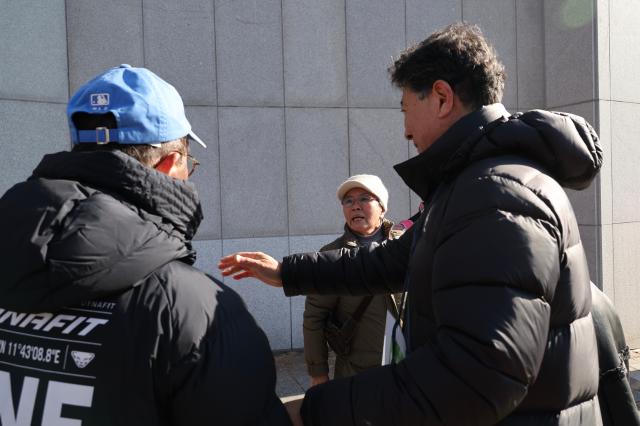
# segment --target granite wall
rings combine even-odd
[[[190,120],[209,148],[193,147],[193,154],[204,164],[193,177],[199,189],[206,217],[196,237],[200,267],[215,274],[218,257],[239,250],[262,250],[279,257],[295,252],[315,250],[342,232],[342,217],[334,192],[341,181],[355,173],[377,173],[390,189],[389,218],[404,219],[416,210],[418,201],[395,174],[391,166],[416,154],[403,137],[400,93],[390,85],[386,69],[398,52],[448,23],[464,20],[478,24],[497,50],[509,73],[503,102],[511,111],[544,108],[574,112],[586,116],[600,132],[605,146],[605,166],[598,180],[586,191],[570,193],[590,260],[592,278],[611,296],[621,314],[630,342],[640,344],[640,318],[634,314],[640,291],[634,279],[640,272],[640,175],[636,173],[640,144],[634,143],[640,130],[640,79],[634,79],[640,39],[640,4],[631,0],[376,0],[111,0],[0,0],[0,150],[5,160],[0,172],[0,193],[28,175],[44,153],[69,148],[64,102],[82,83],[105,68],[123,63],[148,67],[176,86],[184,98]],[[233,284],[267,333],[274,349],[301,348],[303,297],[285,298],[281,291],[247,280]]]

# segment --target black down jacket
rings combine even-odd
[[[283,260],[282,275],[286,294],[323,293],[360,294],[402,291],[405,285],[409,292],[404,331],[411,352],[401,363],[369,370],[353,378],[333,381],[308,390],[301,412],[306,425],[577,425],[588,426],[601,424],[597,398],[598,380],[598,358],[593,324],[590,313],[591,297],[588,267],[573,210],[562,186],[578,189],[587,187],[601,167],[602,156],[596,133],[582,118],[567,114],[535,111],[509,116],[502,105],[494,103],[463,117],[425,152],[395,167],[400,176],[425,201],[426,209],[417,223],[399,239],[387,241],[372,250],[345,250],[289,256]]]
[[[190,243],[202,216],[197,196],[191,183],[171,179],[119,152],[63,152],[45,156],[30,179],[11,188],[0,200],[0,222],[4,226],[0,249],[0,414],[3,424],[60,424],[64,422],[91,425],[290,425],[286,412],[275,393],[275,366],[267,339],[235,292],[191,266],[195,258]]]

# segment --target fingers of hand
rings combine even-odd
[[[235,259],[237,261],[240,259],[252,259],[259,260],[265,257],[264,253],[260,252],[238,252],[233,255],[232,255]]]
[[[253,259],[243,256],[242,253],[237,253],[232,255],[221,258],[218,264],[218,268],[222,270],[224,275],[227,275],[231,273],[237,272],[237,271],[255,263]]]
[[[248,271],[244,271],[240,273],[233,276],[233,277],[235,280],[239,280],[245,278],[255,277],[255,276],[252,272]]]
[[[269,257],[260,252],[239,252],[221,258],[218,264],[218,268],[220,269],[223,276],[233,276],[233,278],[237,280],[250,277],[257,277],[260,272],[265,266],[265,261],[269,261]],[[271,283],[273,285],[279,283]]]
[[[231,276],[236,280],[249,277],[253,277],[257,276],[252,272],[254,271],[249,270],[239,267],[231,267],[233,268],[229,268],[222,271],[222,275],[225,276]]]
[[[230,266],[232,267],[228,267],[224,268],[220,267],[222,275],[225,276],[227,276],[238,273],[239,272],[244,271],[244,269],[238,266]]]

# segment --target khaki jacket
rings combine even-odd
[[[316,376],[327,375],[329,371],[328,362],[328,346],[323,331],[324,325],[330,313],[335,310],[337,319],[341,321],[345,320],[347,314],[352,315],[366,296],[345,296],[311,295],[306,298],[303,324],[304,352],[309,376]],[[358,322],[357,329],[352,341],[352,350],[347,357],[336,356],[335,378],[350,376],[364,370],[381,364],[382,349],[385,327],[386,313],[388,308],[395,309],[391,297],[386,295],[378,295],[374,297]],[[343,235],[332,242],[322,247],[319,251],[326,251],[344,248],[353,248],[358,247],[358,242],[356,237],[345,224],[345,231]],[[382,227],[382,231],[387,239],[393,223],[385,218]]]

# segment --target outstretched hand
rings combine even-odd
[[[277,261],[272,257],[262,252],[239,252],[224,257],[220,259],[218,266],[223,276],[230,276],[237,280],[250,277],[256,278],[269,285],[276,287],[282,287],[281,272],[281,263]]]

